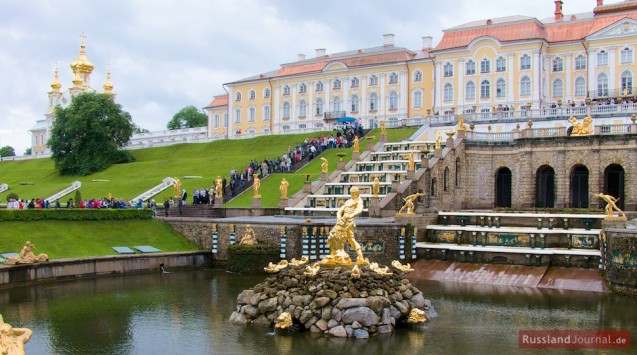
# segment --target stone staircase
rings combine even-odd
[[[69,187],[45,199],[51,203],[52,203],[58,199],[71,193],[75,191],[81,187],[82,185],[80,181],[73,181]]]
[[[0,184],[0,193],[2,193],[8,190],[9,188],[8,184],[4,183],[2,184]]]
[[[162,192],[167,189],[173,187],[174,182],[174,178],[170,177],[165,177],[160,184],[148,190],[132,199],[131,201],[135,202],[139,200],[146,201]]]

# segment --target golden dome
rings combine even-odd
[[[88,60],[86,56],[85,45],[85,36],[83,32],[81,36],[82,40],[80,48],[80,52],[78,56],[75,61],[70,64],[71,69],[75,72],[76,70],[81,72],[90,74],[94,68],[94,66],[91,61]]]
[[[72,81],[74,85],[74,87],[81,87],[84,82],[82,78],[79,74],[80,72],[79,65],[75,67],[74,72],[75,73],[74,77]]]
[[[114,86],[113,85],[111,81],[110,74],[110,67],[107,67],[106,81],[105,82],[103,86],[105,94],[106,93],[111,93]]]
[[[59,81],[58,76],[58,71],[57,62],[56,65],[54,73],[54,78],[50,85],[54,92],[59,92],[60,89],[62,85],[61,84]]]

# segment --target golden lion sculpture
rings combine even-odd
[[[416,308],[412,308],[412,309],[409,314],[407,322],[413,324],[418,323],[422,323],[426,322],[425,313],[423,310]]]
[[[275,325],[276,330],[277,329],[286,329],[292,326],[293,324],[292,318],[290,313],[288,312],[283,312],[277,317],[277,321]]]

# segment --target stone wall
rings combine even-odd
[[[603,264],[606,279],[610,287],[615,291],[632,295],[637,297],[637,254],[636,250],[637,242],[637,231],[624,229],[605,229],[606,237],[606,246],[603,250]]]

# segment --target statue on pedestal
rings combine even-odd
[[[280,184],[280,188],[279,189],[281,194],[281,198],[284,199],[288,198],[288,188],[289,184],[285,178],[283,178]]]
[[[418,193],[407,196],[403,199],[405,203],[404,204],[398,213],[402,213],[403,210],[407,209],[407,214],[414,214],[414,201],[419,197],[425,195],[422,193]]]
[[[173,184],[174,186],[174,192],[173,197],[178,198],[181,196],[181,183],[180,179],[175,177],[174,180]],[[110,196],[110,193],[109,194]]]
[[[354,237],[354,231],[355,225],[354,218],[362,213],[363,209],[363,201],[359,194],[359,188],[355,186],[350,189],[351,198],[346,201],[340,208],[337,213],[337,220],[335,225],[329,233],[328,242],[330,249],[330,255],[321,260],[320,264],[335,265],[350,265],[351,263],[349,256],[345,250],[345,242],[348,242],[352,248],[356,251],[357,257],[356,263],[364,265],[369,263],[363,256],[361,247]]]
[[[47,255],[42,253],[37,256],[30,250],[35,249],[35,245],[28,241],[27,241],[17,257],[11,257],[6,259],[5,262],[6,265],[29,264],[40,262],[46,262],[49,260]]]
[[[321,159],[322,161],[321,167],[322,171],[322,173],[328,173],[328,163],[327,159],[322,157]]]
[[[355,153],[359,153],[360,151],[359,143],[359,139],[356,135],[353,141],[353,152]]]
[[[253,189],[253,198],[260,198],[261,196],[259,192],[260,184],[260,180],[258,174],[254,174]]]
[[[239,245],[253,245],[258,244],[258,242],[256,238],[254,230],[252,229],[250,225],[247,225],[245,230],[244,235],[239,243]]]
[[[378,176],[375,176],[373,181],[373,185],[372,190],[373,197],[378,197],[379,195],[380,182]]]
[[[216,180],[215,178],[215,192],[216,198],[223,199],[223,195],[222,180],[220,176],[217,176]]]
[[[615,196],[599,193],[595,194],[592,195],[594,196],[604,200],[607,204],[605,207],[605,210],[607,214],[607,218],[609,217],[613,217],[613,211],[617,210],[619,214],[625,218],[626,218],[626,216],[622,210],[617,207],[616,202],[620,200],[619,199],[614,197]]]

